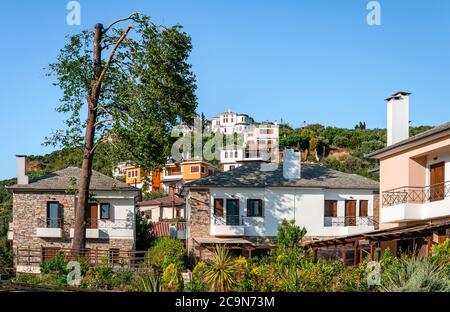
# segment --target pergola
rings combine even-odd
[[[200,259],[202,256],[202,250],[206,249],[211,250],[217,245],[224,245],[226,249],[233,250],[244,250],[248,252],[250,256],[253,251],[260,250],[266,250],[271,249],[276,247],[277,245],[265,242],[264,243],[260,242],[253,241],[243,238],[211,238],[193,238],[194,248],[198,247]]]
[[[359,246],[364,243],[367,243],[370,247],[370,256],[371,260],[375,260],[375,249],[380,247],[380,242],[387,241],[412,240],[414,242],[417,240],[422,240],[426,242],[428,247],[428,254],[430,253],[433,242],[433,235],[438,235],[438,241],[442,242],[444,236],[443,232],[450,228],[450,221],[442,222],[441,223],[401,226],[388,229],[378,230],[366,233],[319,240],[302,243],[305,248],[311,248],[313,251],[316,258],[317,256],[318,249],[324,248],[354,247],[354,264],[357,265],[358,261],[357,255]],[[343,248],[342,255],[345,263],[345,253]],[[362,256],[361,250],[359,258],[360,260]]]

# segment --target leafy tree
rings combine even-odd
[[[126,18],[114,22],[105,29],[102,24],[97,24],[94,31],[85,31],[70,37],[65,47],[61,50],[56,62],[49,65],[49,75],[56,78],[56,84],[63,92],[60,105],[56,111],[70,115],[65,121],[66,129],[57,131],[51,137],[46,139],[46,144],[61,145],[67,148],[82,148],[82,169],[79,181],[73,248],[81,252],[85,244],[85,210],[87,206],[94,155],[98,146],[104,143],[109,143],[115,147],[114,151],[118,158],[132,159],[143,168],[151,168],[164,163],[170,144],[173,140],[170,136],[172,127],[179,121],[192,122],[197,104],[195,93],[195,78],[187,61],[192,47],[190,37],[177,26],[168,28],[156,25],[147,16],[136,13]],[[116,25],[126,21],[133,22],[125,30],[117,29]],[[109,56],[103,59],[103,52],[109,52]],[[83,118],[85,111],[88,118]],[[133,36],[129,36],[133,28]]]
[[[186,256],[186,250],[183,243],[179,240],[174,238],[168,237],[162,237],[155,240],[155,241],[149,250],[146,256],[148,262],[152,265],[159,268],[163,268],[166,260],[166,258],[170,258],[170,261],[178,263],[183,263]]]
[[[293,248],[299,246],[300,242],[306,234],[306,229],[299,226],[295,224],[295,220],[289,220],[283,219],[281,223],[278,227],[278,231],[277,235],[278,245],[285,248]]]

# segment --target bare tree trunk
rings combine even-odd
[[[101,67],[101,43],[103,28],[102,24],[97,24],[95,27],[94,38],[94,77],[90,93],[88,96],[88,113],[85,137],[85,144],[83,152],[83,159],[79,183],[78,198],[75,214],[75,218],[74,235],[72,248],[80,255],[85,247],[86,234],[86,211],[88,208],[90,184],[91,180],[93,159],[93,153],[95,134],[95,127],[97,116],[97,106],[101,88],[101,82],[100,77],[102,72]]]

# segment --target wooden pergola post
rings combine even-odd
[[[426,240],[427,240],[427,256],[431,256],[432,254],[433,238],[432,234],[431,236],[428,236]]]
[[[354,243],[354,266],[358,266],[357,265],[359,261],[357,260],[359,260],[358,257],[358,247],[359,243],[358,245],[359,242],[356,240]]]
[[[372,241],[370,241],[370,255],[371,261],[374,261],[375,260],[374,253],[374,242]]]

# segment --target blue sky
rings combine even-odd
[[[381,26],[368,26],[366,22],[368,0],[311,0],[307,1],[201,0],[81,0],[81,26],[66,25],[66,0],[22,1],[1,2],[0,23],[2,31],[0,55],[0,133],[2,145],[0,149],[0,179],[15,176],[15,154],[43,154],[53,149],[41,145],[45,136],[62,126],[62,116],[54,111],[61,93],[45,75],[44,67],[55,60],[59,49],[65,44],[65,36],[93,26],[97,21],[107,24],[134,11],[143,12],[153,17],[156,22],[169,25],[179,23],[193,38],[193,51],[190,60],[197,78],[199,103],[198,110],[210,117],[229,108],[253,115],[258,121],[283,119],[294,126],[302,125],[303,121],[352,128],[358,121],[365,121],[369,127],[384,127],[386,118],[383,99],[394,91],[401,90],[412,92],[410,118],[413,125],[435,125],[449,120],[450,78],[450,1],[442,0],[420,1],[398,0],[381,1]]]

